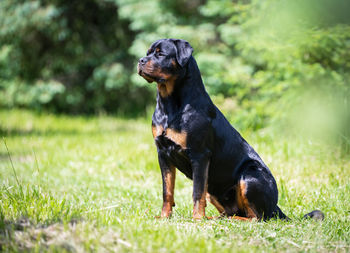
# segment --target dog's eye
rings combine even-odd
[[[160,56],[166,56],[166,54],[162,52],[157,52],[157,55]]]

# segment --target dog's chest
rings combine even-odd
[[[179,131],[171,128],[167,128],[165,129],[160,125],[152,125],[152,133],[157,145],[158,145],[157,140],[165,142],[166,143],[159,143],[161,146],[165,144],[169,144],[167,146],[171,145],[172,143],[178,146],[182,149],[185,150],[187,146],[187,133],[184,131]]]
[[[152,131],[156,145],[163,158],[167,160],[176,167],[189,178],[192,178],[192,172],[190,162],[188,156],[186,152],[187,144],[187,133],[184,131],[178,131],[174,129],[170,128],[165,129],[161,126],[152,126]]]

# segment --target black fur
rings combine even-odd
[[[159,163],[164,176],[172,165],[194,181],[193,194],[193,199],[195,206],[206,191],[218,201],[224,208],[224,215],[230,216],[253,217],[264,220],[274,217],[289,219],[277,205],[278,199],[278,192],[276,182],[269,169],[257,153],[230,124],[218,108],[214,105],[204,87],[199,69],[192,55],[193,50],[189,43],[183,40],[163,39],[153,43],[146,56],[140,59],[138,69],[140,75],[150,82],[154,81],[158,83],[157,105],[152,118],[152,127],[162,129],[154,136],[158,152]],[[180,145],[166,134],[166,129],[171,129],[186,136],[186,149]],[[170,87],[171,92],[162,94],[159,89]],[[239,189],[245,189],[243,197],[240,197]],[[243,207],[239,202],[243,200],[248,204]],[[173,82],[168,81],[170,77],[175,78]],[[243,184],[246,188],[237,188]],[[317,212],[317,217],[324,217]],[[163,175],[163,184],[166,184],[165,179]],[[164,192],[165,196],[170,193]],[[249,213],[249,209],[253,211]]]

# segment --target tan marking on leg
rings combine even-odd
[[[228,219],[232,219],[244,221],[251,221],[255,218],[250,218],[238,216],[231,216],[229,217],[228,218]]]
[[[193,219],[197,220],[200,219],[204,218],[205,216],[206,198],[206,188],[200,199],[194,203],[193,214]]]
[[[174,197],[175,180],[176,176],[176,170],[174,166],[172,166],[169,172],[165,175],[164,179],[163,192],[163,205],[161,214],[161,218],[167,218],[171,216],[172,212],[172,207],[175,206]]]
[[[247,186],[245,181],[241,179],[236,189],[236,196],[238,208],[241,210],[244,210],[245,213],[248,218],[257,218],[257,216],[253,209],[252,208],[246,196],[247,190]]]
[[[207,201],[208,201],[212,204],[214,205],[221,215],[225,213],[225,209],[224,208],[218,201],[216,197],[211,195],[208,192],[206,196]]]
[[[238,209],[243,210],[244,210],[244,206],[242,197],[240,183],[238,183],[236,187],[236,198]]]
[[[167,137],[177,144],[178,145],[182,147],[180,148],[186,149],[187,135],[188,134],[184,131],[178,132],[180,131],[174,130],[176,129],[167,128],[165,132],[166,137]]]
[[[162,126],[158,125],[152,125],[152,133],[154,138],[155,138],[163,133],[163,129],[164,130]]]

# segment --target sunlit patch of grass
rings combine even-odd
[[[160,213],[161,201],[161,179],[149,123],[146,119],[130,120],[104,116],[96,117],[77,117],[37,114],[23,110],[4,111],[0,112],[0,132],[5,138],[18,180],[17,181],[3,140],[0,145],[0,248],[4,251],[30,250],[67,251],[167,252],[298,251],[350,251],[350,203],[348,199],[350,192],[350,160],[341,156],[335,147],[330,151],[330,147],[297,139],[282,138],[272,131],[246,132],[241,133],[268,164],[276,178],[280,191],[279,206],[293,221],[272,220],[267,222],[240,222],[227,219],[205,220],[198,222],[192,221],[192,183],[178,171],[175,192],[176,205],[172,219],[166,220],[153,219]],[[301,219],[302,215],[314,209],[325,211],[326,218],[322,223]],[[208,204],[207,213],[210,217],[217,215],[216,209]]]

